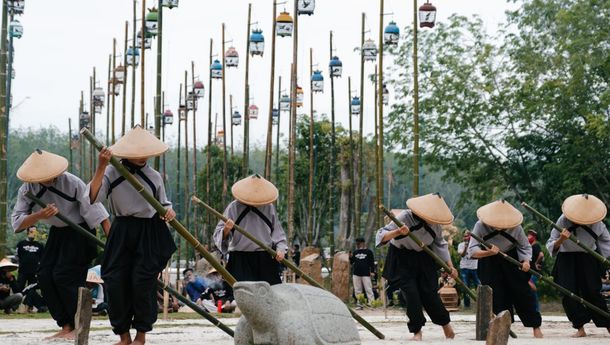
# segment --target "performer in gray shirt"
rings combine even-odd
[[[277,216],[277,212],[273,203],[278,198],[278,189],[270,182],[258,175],[254,175],[236,182],[232,187],[232,193],[235,199],[227,207],[224,212],[225,217],[229,218],[229,222],[219,221],[214,233],[214,240],[216,245],[224,254],[229,253],[227,269],[238,281],[266,281],[271,285],[281,283],[279,272],[279,265],[266,252],[240,233],[233,230],[234,224],[240,225],[258,239],[277,251],[277,257],[275,258],[278,262],[282,260],[287,250],[287,242],[285,233]]]
[[[67,172],[68,162],[65,158],[42,150],[35,150],[18,170],[17,177],[25,183],[20,187],[12,214],[12,226],[15,232],[20,232],[41,221],[51,226],[44,253],[37,272],[39,286],[53,318],[62,330],[49,338],[74,338],[74,321],[77,305],[78,287],[84,287],[89,263],[97,255],[97,248],[85,237],[78,233],[54,216],[59,212],[64,216],[95,234],[95,227],[101,223],[105,228],[109,227],[108,214],[102,205],[98,203],[90,204],[86,189],[86,185],[77,177]],[[31,192],[48,205],[42,210],[26,196],[26,192]]]
[[[117,141],[109,150],[105,148],[100,151],[98,168],[89,186],[89,197],[91,202],[97,202],[108,198],[111,211],[115,217],[108,235],[101,271],[107,291],[109,310],[109,317],[114,333],[120,336],[120,345],[135,344],[144,344],[146,335],[152,328],[157,319],[157,278],[176,248],[166,223],[176,217],[167,198],[163,179],[159,173],[146,164],[149,157],[162,155],[169,147],[147,131],[137,126]],[[116,169],[108,164],[112,155],[122,158],[122,163],[159,202],[168,209],[166,215],[162,218],[156,211]],[[136,329],[137,333],[133,343],[129,332],[131,327]]]
[[[556,258],[553,274],[554,278],[557,283],[605,311],[609,310],[601,295],[601,278],[604,273],[604,268],[601,263],[574,243],[568,239],[572,233],[582,244],[598,252],[605,257],[610,257],[610,235],[603,221],[607,213],[607,209],[604,203],[594,195],[581,194],[568,197],[563,203],[562,208],[563,213],[556,223],[564,229],[560,232],[554,228],[546,245],[550,254]],[[606,327],[610,334],[610,320],[590,311],[581,304],[563,296],[562,302],[565,312],[577,332],[573,336],[578,337],[586,337],[584,325],[592,320],[597,327]]]
[[[471,238],[468,251],[472,258],[479,259],[478,266],[478,275],[482,285],[489,285],[493,290],[493,311],[497,314],[504,310],[509,310],[512,317],[515,310],[524,326],[533,328],[534,337],[539,338],[543,337],[541,330],[541,314],[536,310],[535,297],[529,285],[530,273],[529,273],[532,250],[528,240],[521,226],[523,219],[522,213],[505,200],[499,200],[483,206],[477,210],[478,221],[471,232],[493,246],[488,250],[482,249],[479,242],[475,238]],[[501,251],[522,263],[521,271],[498,254]]]
[[[426,321],[423,311],[424,308],[434,324],[441,325],[447,339],[452,339],[455,335],[450,323],[450,317],[437,292],[438,288],[438,264],[412,240],[407,235],[411,232],[440,257],[452,269],[450,273],[453,278],[457,278],[457,270],[453,267],[448,249],[448,244],[442,236],[441,225],[451,224],[454,217],[440,194],[429,194],[424,196],[412,198],[406,201],[408,209],[396,217],[405,225],[399,229],[393,222],[378,230],[376,237],[376,245],[380,246],[389,243],[389,247],[384,268],[383,276],[391,285],[398,286],[407,303],[406,310],[409,331],[414,334],[413,340],[422,340],[422,329]]]

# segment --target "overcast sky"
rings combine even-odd
[[[117,37],[117,55],[123,54],[124,21],[130,21],[130,37],[133,1],[127,0],[27,0],[24,15],[19,18],[24,27],[24,36],[19,40],[15,40],[15,62],[16,78],[13,82],[13,110],[10,120],[11,128],[56,126],[67,131],[69,116],[77,123],[80,91],[84,90],[88,99],[89,79],[95,66],[100,85],[106,90],[108,58],[112,51],[112,39]],[[243,114],[244,90],[244,65],[248,0],[181,0],[178,8],[164,10],[163,39],[163,88],[166,92],[165,108],[170,108],[177,114],[179,86],[184,79],[184,71],[188,68],[190,77],[191,60],[195,62],[195,72],[206,85],[205,98],[199,102],[197,117],[198,137],[201,144],[207,136],[209,53],[210,38],[214,39],[213,48],[214,54],[221,54],[221,23],[226,24],[227,47],[233,44],[241,55],[240,68],[227,70],[227,120],[230,124],[229,94],[233,94],[233,102]],[[344,76],[335,83],[337,121],[347,125],[348,114],[347,76],[353,77],[352,89],[356,91],[359,81],[359,54],[353,50],[360,42],[360,20],[362,12],[366,13],[368,36],[377,41],[379,29],[379,0],[318,0],[314,16],[301,16],[299,23],[299,82],[307,94],[305,106],[298,111],[309,113],[309,47],[313,48],[313,60],[323,72],[326,83],[325,93],[314,95],[315,109],[320,113],[330,113],[330,83],[328,83],[329,31],[334,30],[336,53],[344,63]],[[251,144],[264,143],[269,103],[269,82],[272,12],[273,0],[252,0],[252,20],[263,32],[266,42],[264,58],[256,56],[250,60],[251,103],[260,107],[259,119],[251,122]],[[442,21],[454,13],[469,16],[476,14],[481,16],[489,31],[494,32],[504,19],[504,12],[515,5],[502,0],[433,0],[438,10],[437,21]],[[411,27],[413,2],[402,0],[385,0],[386,14],[385,23],[395,19],[403,33],[405,26]],[[277,38],[276,76],[282,76],[282,88],[288,92],[289,74],[292,52],[292,38]],[[155,85],[156,40],[152,50],[146,50],[146,110],[152,118]],[[373,84],[365,83],[365,133],[373,130]],[[214,81],[212,113],[222,115],[221,81]],[[140,119],[139,95],[140,69],[137,73],[136,119]],[[172,127],[167,129],[168,141],[175,141],[177,130],[177,120]],[[116,97],[117,130],[119,130],[122,98]],[[106,122],[106,109],[97,117],[98,125]],[[292,12],[292,1],[278,6],[278,12],[285,8]],[[282,113],[282,133],[287,130],[287,117]],[[240,143],[243,131],[240,126],[236,135],[236,144]],[[132,81],[128,80],[128,117]],[[373,64],[367,63],[366,74],[373,73]],[[147,7],[151,7],[157,0],[147,0]],[[138,1],[138,19],[142,2]],[[387,65],[392,59],[385,59]]]

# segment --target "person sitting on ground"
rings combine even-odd
[[[108,305],[104,297],[103,281],[100,276],[101,274],[101,265],[97,265],[89,269],[86,280],[87,286],[91,291],[92,299],[93,299],[92,308],[93,315],[100,315],[105,316],[107,313]]]
[[[237,305],[236,301],[234,299],[232,287],[221,277],[217,270],[213,268],[207,273],[206,280],[208,284],[208,288],[201,294],[199,301],[208,311],[218,311],[218,306],[220,302],[220,312],[225,313],[232,313],[235,309]]]
[[[446,272],[442,271],[440,276],[438,280],[439,284],[439,289],[442,288],[447,287],[454,288],[456,284],[456,280],[452,277]]]
[[[18,291],[18,285],[17,280],[11,272],[15,271],[19,266],[11,262],[8,258],[0,259],[0,307],[7,315],[17,310],[23,299],[22,293],[15,292]]]
[[[168,293],[168,312],[171,313],[177,312],[179,311],[180,305],[178,301],[172,295]],[[160,288],[159,288],[157,292],[157,299],[158,311],[159,313],[163,312],[164,306],[164,290]]]
[[[195,302],[204,291],[206,290],[207,286],[205,280],[195,274],[192,268],[188,268],[183,271],[184,282],[183,285],[186,292],[191,301]]]

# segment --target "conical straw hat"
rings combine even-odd
[[[596,223],[603,220],[607,213],[607,209],[604,203],[598,198],[592,195],[584,194],[580,194],[576,195],[572,195],[565,200],[562,205],[562,211],[569,220],[577,224],[587,225]]]
[[[36,149],[24,162],[18,170],[16,176],[22,181],[28,183],[37,183],[51,180],[65,172],[68,168],[69,164],[67,159],[61,156],[42,150]]]
[[[523,221],[523,214],[512,205],[504,200],[498,200],[481,207],[477,210],[477,216],[481,222],[496,229],[511,229],[520,225]]]
[[[4,259],[0,260],[0,268],[8,268],[9,271],[13,271],[17,269],[18,267],[18,265],[13,263],[7,258],[2,258]]]
[[[416,215],[424,220],[428,223],[435,224],[447,225],[452,223],[454,218],[449,208],[440,194],[436,193],[408,199],[406,203],[408,208]]]
[[[138,125],[131,130],[122,137],[113,145],[110,148],[114,156],[129,159],[142,159],[161,155],[169,149],[169,147],[155,136],[146,130],[143,129]]]
[[[262,177],[256,174],[238,181],[233,185],[231,191],[235,199],[246,205],[255,206],[263,206],[274,202],[278,197],[279,191],[273,184]]]
[[[98,275],[96,272],[90,270],[87,274],[86,282],[90,283],[101,284],[104,282]]]

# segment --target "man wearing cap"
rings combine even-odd
[[[582,244],[598,252],[605,257],[610,257],[610,235],[603,221],[607,213],[607,209],[604,203],[595,196],[586,194],[571,195],[563,202],[562,209],[563,214],[557,219],[557,224],[564,229],[560,233],[557,229],[552,230],[550,237],[546,244],[549,253],[556,258],[553,274],[555,282],[603,310],[608,312],[608,308],[600,293],[603,270],[602,264],[573,242],[567,240],[571,235],[575,236]],[[597,327],[606,327],[610,333],[610,320],[590,311],[582,305],[564,296],[562,302],[565,312],[577,332],[572,336],[577,337],[586,337],[584,325],[592,320]]]
[[[4,310],[6,314],[16,311],[23,299],[22,294],[16,291],[19,291],[17,281],[12,272],[18,268],[18,265],[14,264],[7,258],[3,258],[0,262],[0,310]]]
[[[16,254],[19,259],[19,270],[18,281],[19,291],[21,291],[28,285],[37,283],[36,275],[44,249],[44,245],[41,243],[35,240],[37,229],[34,224],[27,229],[27,238],[18,243],[16,249]]]
[[[157,319],[157,276],[163,269],[176,247],[166,223],[174,219],[175,214],[166,195],[164,183],[161,175],[147,164],[148,158],[158,156],[168,150],[168,146],[146,130],[137,126],[121,138],[109,149],[104,148],[100,151],[98,167],[92,180],[89,185],[89,194],[90,202],[98,202],[108,199],[111,212],[116,216],[108,235],[101,272],[106,286],[109,308],[109,317],[114,333],[120,336],[119,344],[144,344],[147,332],[151,331]],[[114,166],[108,164],[112,155],[122,158],[121,162],[125,167],[167,210],[165,216],[161,216],[125,179]],[[132,343],[130,332],[131,326],[138,331]]]
[[[277,254],[275,259],[279,262],[283,259],[288,247],[285,233],[277,216],[277,212],[273,203],[278,198],[278,189],[270,182],[258,175],[253,175],[236,182],[232,187],[232,193],[235,200],[228,205],[224,212],[225,217],[229,219],[226,223],[220,220],[213,235],[216,246],[224,253],[230,253],[226,269],[239,281],[265,281],[272,285],[281,283],[278,267],[277,263],[264,250],[241,234],[233,230],[233,225],[240,225],[258,239],[276,250]]]
[[[25,161],[17,171],[17,177],[25,183],[20,187],[12,214],[12,226],[16,233],[22,231],[39,222],[51,225],[45,249],[37,273],[38,283],[52,317],[62,329],[49,338],[74,338],[74,321],[77,305],[78,288],[85,286],[88,265],[97,253],[97,247],[84,236],[74,231],[66,224],[54,216],[59,212],[68,219],[95,234],[95,227],[101,224],[108,228],[108,213],[100,203],[90,204],[86,189],[86,185],[77,177],[67,172],[68,162],[64,157],[41,150],[36,150]],[[43,210],[26,196],[29,191],[48,205]]]
[[[452,339],[455,335],[450,323],[450,317],[437,292],[438,288],[437,276],[438,266],[432,257],[427,254],[412,240],[407,235],[411,233],[419,239],[452,268],[450,273],[453,278],[457,277],[457,273],[451,261],[447,242],[442,236],[441,225],[452,224],[453,216],[442,197],[435,193],[409,199],[407,203],[408,210],[403,211],[397,218],[406,225],[399,229],[393,222],[378,230],[376,237],[376,245],[380,246],[389,243],[389,247],[383,276],[392,285],[398,286],[407,303],[406,309],[409,331],[414,334],[413,340],[422,340],[422,329],[426,321],[423,312],[424,308],[434,324],[441,325],[447,339]]]
[[[508,310],[512,316],[515,310],[524,326],[533,328],[533,335],[537,338],[542,338],[540,313],[536,311],[534,294],[529,285],[530,274],[529,272],[532,249],[521,226],[523,219],[522,213],[509,203],[504,200],[499,200],[481,207],[477,211],[478,221],[471,232],[493,246],[487,250],[482,249],[480,244],[474,237],[470,241],[468,252],[473,258],[478,259],[478,275],[482,285],[489,285],[493,290],[493,311],[497,314],[504,310]],[[519,261],[523,264],[520,269],[498,255],[500,251]]]
[[[474,259],[468,254],[468,250],[469,244],[471,238],[470,231],[466,230],[463,236],[463,240],[458,246],[457,251],[460,256],[460,272],[461,278],[465,285],[470,288],[476,288],[480,283],[477,273],[478,260]],[[464,292],[464,308],[470,308],[470,297],[468,293]]]
[[[356,297],[364,292],[365,292],[368,300],[369,307],[374,300],[374,296],[371,278],[375,273],[375,265],[374,254],[371,250],[367,248],[364,238],[360,237],[355,239],[357,248],[350,256],[350,262],[352,265],[352,280]],[[362,306],[358,305],[358,306],[361,310]],[[358,300],[357,304],[361,304]]]

